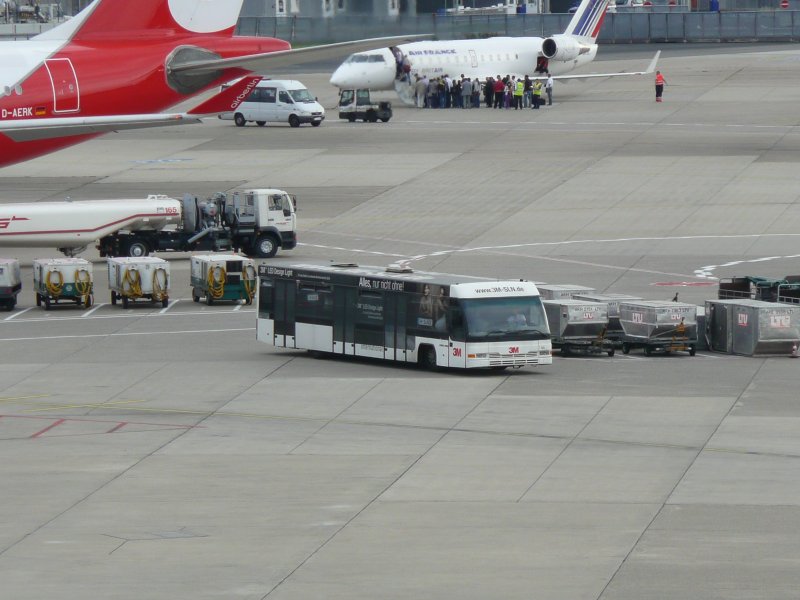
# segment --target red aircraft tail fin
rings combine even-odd
[[[197,106],[188,111],[188,115],[210,115],[233,111],[245,100],[246,100],[262,78],[259,74],[258,75],[246,76],[234,84]]]

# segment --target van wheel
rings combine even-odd
[[[266,121],[256,121],[256,124],[260,127],[262,127],[266,125]]]
[[[258,258],[272,258],[277,252],[278,246],[273,235],[267,234],[258,238],[255,245],[255,253]]]
[[[352,123],[356,121],[356,116],[353,114],[351,114],[347,116],[348,121],[351,123]]]
[[[311,124],[313,127],[317,127],[320,126],[321,122],[322,121],[312,121]]]
[[[300,126],[300,121],[297,115],[290,115],[288,121],[291,127],[296,128]]]
[[[239,127],[243,127],[246,125],[246,121],[242,114],[240,113],[236,113],[234,117],[234,121],[236,126]]]

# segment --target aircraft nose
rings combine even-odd
[[[350,63],[342,64],[335,70],[330,79],[332,85],[341,89],[353,89],[366,88],[378,90],[383,89],[391,89],[395,74],[394,65],[389,65],[385,62],[363,63]]]

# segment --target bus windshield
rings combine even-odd
[[[516,296],[514,297],[504,297],[469,299],[460,299],[465,318],[467,334],[467,341],[497,341],[546,339],[550,337],[548,325],[540,297],[533,296]]]

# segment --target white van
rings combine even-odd
[[[309,123],[313,126],[319,126],[325,118],[325,110],[309,92],[301,82],[293,80],[263,80],[258,83],[256,88],[245,101],[241,103],[236,112],[222,113],[218,118],[225,119],[233,119],[237,126],[242,127],[248,122],[256,122],[258,126],[263,126],[267,123],[288,123],[293,127],[298,127],[303,123]]]

